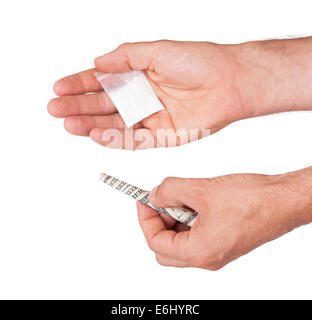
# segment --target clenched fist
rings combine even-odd
[[[138,202],[137,202],[139,221],[149,246],[156,254],[157,261],[162,265],[180,267],[197,267],[212,270],[219,269],[233,260],[267,242],[279,237],[297,227],[312,222],[312,167],[303,170],[283,175],[272,176],[251,174],[244,174],[232,175],[208,179],[195,179],[167,178],[156,188],[151,192],[149,200],[156,206],[163,207],[185,206],[199,213],[192,228],[186,226],[163,214],[159,215],[156,211]]]

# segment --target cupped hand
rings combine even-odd
[[[305,187],[303,182],[311,173],[311,167],[309,171],[277,176],[270,176],[251,174],[230,175],[211,179],[195,179],[167,178],[150,193],[150,200],[156,207],[164,207],[185,206],[199,212],[192,229],[163,214],[159,215],[156,211],[138,202],[138,211],[139,221],[149,246],[156,254],[157,261],[163,266],[188,267],[197,267],[212,270],[217,270],[237,258],[263,244],[280,236],[298,226],[310,222],[312,217],[311,204],[311,188]]]
[[[175,135],[173,145],[182,144],[207,135],[220,129],[237,120],[257,115],[252,102],[261,103],[263,97],[260,82],[263,77],[270,77],[266,72],[248,62],[243,58],[245,50],[238,46],[226,45],[219,45],[207,42],[180,42],[163,40],[154,42],[131,43],[123,44],[115,50],[94,60],[97,69],[106,73],[113,72],[125,72],[131,70],[143,70],[166,110],[154,114],[135,125],[133,129],[132,137],[140,137],[134,144],[120,143],[120,139],[116,139],[115,143],[106,133],[110,136],[112,128],[124,138],[127,130],[123,121],[109,97],[102,89],[94,75],[95,69],[85,71],[63,78],[55,83],[54,90],[59,97],[50,101],[48,107],[49,112],[56,117],[65,118],[65,128],[71,133],[76,135],[89,136],[98,143],[111,147],[135,149],[169,145],[168,141],[162,144],[157,142],[157,131],[164,128]],[[186,130],[188,135],[187,140],[180,139],[179,129]],[[142,144],[142,135],[146,142]],[[194,136],[194,129],[199,131]]]

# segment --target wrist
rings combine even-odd
[[[238,83],[245,108],[250,112],[249,116],[256,116],[273,113],[289,111],[308,110],[312,110],[312,37],[308,38],[249,42],[232,46],[234,54],[240,67]]]
[[[281,221],[285,221],[285,227],[289,230],[312,222],[312,167],[294,172],[289,173],[282,175],[273,177],[273,184],[277,187],[276,191],[273,195],[274,198],[278,198],[281,207],[280,214]]]

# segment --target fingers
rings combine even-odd
[[[149,200],[153,203],[152,204],[158,207],[163,208],[182,206],[186,206],[196,211],[199,209],[197,208],[198,202],[198,196],[200,193],[200,185],[194,182],[199,180],[197,179],[187,179],[171,177],[165,179],[164,179],[162,183],[157,187],[152,190],[149,196]]]
[[[133,70],[131,69],[142,70],[147,69],[151,64],[153,59],[155,48],[155,43],[142,42],[140,43],[134,43],[121,45],[118,48],[111,52],[95,59],[95,64],[97,69],[103,72],[123,72]],[[82,94],[90,92],[101,91],[103,90],[100,84],[95,77],[94,72],[95,72],[95,68],[87,70],[62,78],[55,83],[53,88],[55,93],[59,96]]]
[[[175,228],[175,227],[177,224],[177,220],[174,219],[163,213],[161,213],[160,216],[165,224],[165,225],[167,229],[171,229]]]
[[[119,114],[115,113],[115,114],[104,116],[77,116],[69,117],[64,120],[64,126],[67,131],[72,134],[76,135],[85,136],[89,136],[91,130],[95,128],[106,128],[125,129],[125,124],[123,120]],[[139,128],[141,124],[137,124],[134,128]]]
[[[55,83],[53,88],[55,93],[59,96],[69,95],[73,95],[103,90],[100,84],[97,80],[94,75],[95,69],[88,69],[90,70],[83,71],[73,75],[67,76],[59,80]]]
[[[97,69],[103,72],[124,72],[132,70],[143,70],[147,69],[152,66],[153,59],[155,55],[155,48],[156,50],[155,42],[140,42],[138,43],[126,43],[120,46],[115,50],[100,57],[96,58],[94,62]]]
[[[153,148],[155,145],[155,139],[151,130],[143,128],[136,129],[136,127],[133,129],[120,130],[116,128],[95,128],[91,130],[89,136],[96,142],[105,147],[121,149],[134,150]]]
[[[174,226],[174,230],[177,232],[187,231],[191,229],[192,228],[187,225],[179,222]]]
[[[62,118],[70,116],[79,115],[102,115],[111,114],[117,112],[117,111],[108,95],[104,91],[96,93],[80,95],[66,96],[52,99],[48,104],[48,110],[51,115],[58,118]]]
[[[187,262],[183,260],[176,259],[165,256],[160,254],[156,254],[156,259],[159,264],[163,266],[178,267],[184,268],[189,266]]]
[[[172,230],[167,230],[164,222],[161,218],[156,211],[138,202],[137,205],[139,221],[140,225],[142,229],[147,242],[150,248],[155,252],[159,254],[167,256],[171,258],[180,260],[183,259],[188,250],[189,245],[188,242],[189,231],[178,233]]]

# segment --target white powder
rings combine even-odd
[[[127,127],[131,127],[138,122],[154,113],[164,109],[163,105],[162,105],[142,71],[135,70],[123,73],[107,73],[95,72],[95,76],[111,99],[121,116],[125,122]]]

